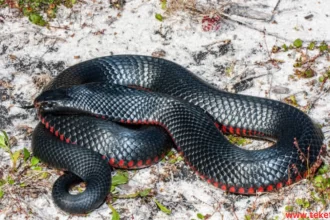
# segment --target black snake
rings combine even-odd
[[[302,178],[308,169],[319,165],[323,136],[320,130],[306,114],[290,105],[274,100],[230,93],[218,90],[205,83],[182,66],[163,59],[136,55],[119,55],[93,59],[73,66],[60,73],[44,90],[36,99],[34,104],[39,110],[43,124],[55,135],[51,135],[42,125],[38,125],[33,136],[33,153],[50,165],[68,170],[70,173],[61,177],[54,185],[53,196],[57,205],[66,211],[74,213],[86,212],[97,208],[104,200],[109,190],[111,178],[110,169],[106,162],[113,166],[124,168],[136,168],[150,165],[158,161],[172,145],[171,138],[178,151],[181,151],[187,163],[204,179],[215,186],[232,193],[251,194],[278,189]],[[227,133],[276,140],[273,146],[266,149],[249,151],[231,144],[221,133]],[[84,180],[87,184],[86,192],[76,195],[68,194],[68,187],[72,182]],[[126,133],[128,142],[119,143],[116,137]],[[143,126],[123,127],[123,124],[148,125],[157,125],[147,129]],[[135,136],[139,140],[145,140],[148,144],[142,142],[135,145]],[[111,129],[109,120],[116,122]],[[73,144],[87,148],[81,148],[69,146]],[[109,139],[115,139],[110,144]]]

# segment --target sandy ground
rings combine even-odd
[[[76,4],[73,9],[61,7],[56,18],[51,24],[50,29],[37,27],[24,18],[18,17],[15,9],[0,9],[0,92],[2,97],[0,108],[0,128],[5,130],[17,140],[14,149],[30,148],[30,132],[38,122],[34,110],[22,110],[18,106],[30,104],[41,88],[43,84],[69,66],[96,57],[117,54],[161,55],[184,66],[211,84],[221,89],[279,100],[295,95],[298,107],[305,110],[309,106],[308,114],[322,127],[326,137],[325,143],[329,143],[330,117],[330,106],[329,83],[322,84],[318,79],[330,66],[329,57],[325,56],[318,57],[311,65],[316,74],[310,78],[305,78],[295,75],[294,64],[299,57],[316,56],[319,50],[309,51],[305,48],[272,53],[273,46],[291,45],[298,37],[304,41],[304,48],[312,41],[330,43],[330,2],[323,0],[279,1],[275,0],[229,1],[199,1],[197,5],[189,9],[172,8],[166,11],[161,8],[159,1],[128,0],[122,10],[111,7],[108,2],[97,1]],[[130,182],[117,188],[120,194],[127,194],[151,187],[155,193],[154,197],[173,212],[169,216],[158,209],[152,198],[119,199],[112,204],[123,219],[198,219],[197,214],[209,215],[209,219],[285,219],[285,206],[294,206],[294,211],[330,211],[329,206],[324,209],[317,205],[313,206],[313,210],[302,210],[295,202],[296,198],[309,198],[311,185],[305,180],[277,192],[250,197],[227,194],[197,178],[183,162],[173,164],[163,162],[149,168],[130,173]],[[45,191],[32,197],[17,191],[12,192],[10,198],[0,200],[0,219],[77,219],[86,217],[68,215],[54,206],[50,194],[52,184],[57,177],[57,173],[49,169],[52,175],[43,186],[37,189]],[[97,210],[89,214],[86,218],[95,219],[110,219],[113,211],[105,204]],[[221,15],[220,19],[207,31],[203,30],[202,17]],[[1,170],[5,175],[10,163],[9,155],[0,150],[0,160]],[[161,22],[155,18],[156,13],[162,14],[165,19]],[[254,142],[251,147],[258,146],[261,142]]]

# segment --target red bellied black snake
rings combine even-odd
[[[204,179],[215,186],[232,193],[251,194],[278,189],[302,178],[309,168],[319,165],[323,136],[321,131],[306,114],[296,108],[281,102],[268,99],[230,93],[218,90],[208,85],[183,67],[167,60],[145,56],[127,55],[119,55],[93,59],[70,67],[58,75],[35,100],[35,105],[40,111],[43,124],[52,132],[46,131],[40,124],[35,131],[33,138],[33,153],[44,161],[56,167],[63,168],[74,174],[63,175],[54,186],[53,196],[57,205],[66,211],[74,213],[86,212],[96,208],[103,202],[109,190],[111,177],[109,167],[104,158],[113,166],[124,168],[133,168],[150,165],[158,160],[167,151],[159,145],[170,147],[171,143],[167,135],[162,135],[165,129],[176,147],[183,155],[187,163]],[[106,143],[109,120],[122,124],[158,125],[163,128],[153,128],[150,134],[142,127],[142,139],[157,139],[160,143],[133,147],[119,147],[114,149]],[[249,151],[231,144],[221,133],[226,133],[277,140],[274,145],[266,149]],[[88,183],[86,191],[78,195],[72,195],[67,192],[68,184],[82,180]],[[127,130],[132,129],[136,132],[141,132],[138,128],[122,128]],[[85,148],[70,147],[71,143]]]

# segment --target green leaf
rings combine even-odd
[[[296,203],[299,205],[304,208],[308,208],[310,205],[309,201],[306,199],[302,199],[298,198],[297,200],[296,198]]]
[[[323,176],[319,175],[314,178],[314,183],[315,187],[318,187],[319,188],[323,186],[324,179]]]
[[[0,179],[0,187],[4,185],[5,183],[6,185],[6,180],[2,179]]]
[[[108,205],[112,212],[112,220],[120,220],[120,217],[118,213],[111,204],[108,204]]]
[[[155,16],[156,19],[160,21],[163,21],[163,16],[160,14],[156,13]]]
[[[322,183],[324,180],[323,176],[319,175],[314,178],[314,183]]]
[[[159,209],[163,212],[167,214],[171,214],[171,210],[168,209],[155,199],[154,200],[154,201],[157,205]]]
[[[324,82],[325,78],[324,76],[320,76],[319,78],[319,82]]]
[[[295,95],[291,95],[289,98],[290,102],[291,101],[293,105],[297,105],[297,101]]]
[[[175,164],[176,163],[176,159],[172,159],[170,160],[169,161],[170,164]]]
[[[24,161],[26,162],[30,156],[30,152],[25,148],[23,149]]]
[[[303,206],[305,209],[310,207],[310,205],[309,201],[306,200]]]
[[[5,138],[5,143],[6,141],[8,145],[9,141],[9,138],[7,133],[3,130],[2,133]]]
[[[4,192],[0,187],[0,197],[1,199],[4,195]]]
[[[318,169],[318,173],[320,174],[324,174],[328,172],[329,172],[329,165],[326,164],[324,165]]]
[[[7,147],[4,136],[0,135],[0,147],[5,148]]]
[[[114,193],[116,187],[112,185],[111,184],[110,192],[113,193]]]
[[[17,150],[19,151],[15,151],[11,156],[12,161],[14,165],[14,169],[16,167],[16,163],[21,153],[21,150]]]
[[[167,6],[167,1],[165,0],[161,0],[161,9],[166,10]]]
[[[50,174],[47,172],[43,172],[39,175],[39,179],[44,179],[48,178]]]
[[[285,211],[290,212],[294,211],[293,210],[293,206],[289,206],[289,205],[285,207]]]
[[[41,171],[42,169],[42,167],[38,166],[32,166],[31,168],[32,170]]]
[[[319,49],[322,53],[323,52],[328,50],[328,45],[324,42],[322,42],[319,47]]]
[[[238,138],[237,145],[242,146],[240,145],[244,145],[245,141],[243,138],[240,138],[239,140]]]
[[[315,42],[310,42],[310,43],[307,48],[309,50],[314,50],[315,46]]]
[[[282,47],[286,53],[287,50],[288,52],[288,48],[286,44],[283,44]]]
[[[197,213],[197,218],[200,219],[204,219],[205,218],[204,215],[200,214],[202,213]]]
[[[7,181],[9,185],[13,185],[15,183],[13,179],[9,176],[7,177]]]
[[[31,166],[34,166],[38,164],[39,163],[39,159],[38,158],[33,156],[31,159]]]
[[[184,158],[182,156],[178,156],[177,158],[177,162],[184,161]]]
[[[151,189],[144,189],[143,191],[139,192],[139,194],[141,197],[145,197],[148,196],[151,191]]]
[[[304,72],[304,76],[307,78],[313,77],[314,75],[314,73],[312,69],[309,68],[305,70],[307,71]]]
[[[296,39],[293,43],[293,44],[296,48],[300,48],[302,46],[303,42],[302,40],[298,38],[299,39]]]
[[[115,186],[125,184],[128,182],[128,173],[126,172],[118,172],[114,177],[113,175],[112,182],[112,186]]]
[[[251,215],[245,215],[244,218],[246,220],[251,220],[252,219]]]
[[[40,14],[36,13],[33,13],[29,14],[29,20],[33,23],[40,26],[45,26],[47,22],[46,22]]]
[[[5,131],[1,131],[0,134],[0,147],[4,149],[6,152],[10,153],[10,149],[9,140],[7,133]]]
[[[180,156],[176,156],[178,157],[174,157],[174,158],[169,160],[170,165],[171,164],[175,164],[176,163],[184,160],[184,158]]]
[[[168,152],[166,156],[169,157],[175,154],[176,153],[172,150]]]

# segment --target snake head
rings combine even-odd
[[[42,112],[53,112],[67,110],[67,108],[70,104],[70,97],[68,94],[68,89],[64,88],[60,88],[58,89],[52,90],[48,90],[43,92],[34,100],[34,104],[35,108],[40,110]]]

